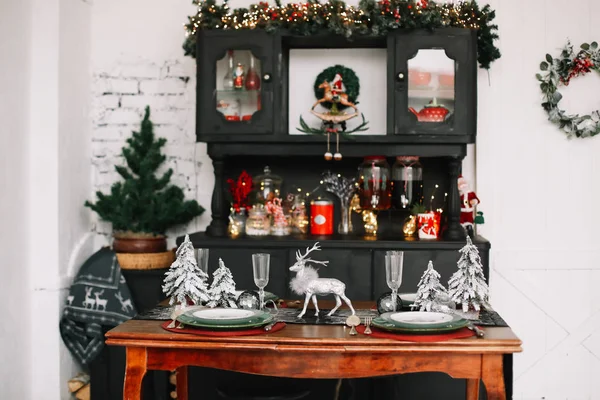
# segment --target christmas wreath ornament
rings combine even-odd
[[[546,54],[546,60],[540,64],[541,73],[536,74],[537,80],[541,82],[540,87],[543,93],[544,101],[541,105],[548,114],[548,119],[566,133],[569,138],[576,137],[591,137],[600,133],[600,111],[596,110],[587,115],[569,114],[558,106],[562,96],[558,89],[560,85],[568,86],[571,79],[588,73],[592,71],[600,72],[600,52],[597,42],[585,43],[580,46],[579,50],[575,51],[573,46],[569,41],[562,51],[559,58],[553,58],[550,54]]]
[[[314,91],[316,100],[311,109],[311,113],[322,121],[320,128],[311,128],[300,115],[300,126],[299,131],[309,134],[323,134],[327,136],[327,148],[324,158],[328,161],[332,159],[339,161],[343,158],[339,148],[339,135],[348,136],[353,133],[367,130],[367,122],[361,112],[362,123],[352,130],[347,130],[346,122],[359,115],[356,99],[360,91],[359,77],[351,69],[341,65],[336,65],[323,70],[317,77],[314,84]],[[330,134],[336,134],[336,153],[332,154],[330,148]],[[319,104],[328,111],[322,112],[314,110]],[[347,108],[352,108],[352,113],[343,112]]]

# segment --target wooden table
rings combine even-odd
[[[415,372],[444,372],[455,378],[467,379],[467,400],[478,399],[480,380],[485,383],[489,400],[506,400],[503,373],[503,355],[522,351],[521,342],[510,328],[485,328],[485,338],[481,339],[475,337],[435,343],[417,343],[375,338],[363,335],[349,336],[349,329],[342,326],[288,324],[284,329],[278,332],[258,336],[212,337],[172,333],[161,328],[162,321],[130,320],[107,332],[107,344],[125,346],[127,358],[124,391],[124,400],[140,400],[142,380],[147,370],[177,370],[177,392],[179,400],[188,400],[187,389],[188,366],[200,366],[247,373],[279,377],[331,379],[373,377]]]

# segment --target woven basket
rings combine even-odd
[[[175,251],[166,251],[168,252],[152,253],[116,253],[121,269],[130,270],[148,270],[169,268],[175,259]]]

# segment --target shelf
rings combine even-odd
[[[391,237],[379,237],[371,239],[367,239],[361,236],[344,236],[336,234],[328,236],[298,235],[293,235],[282,237],[269,236],[263,237],[242,237],[234,239],[227,237],[211,237],[204,232],[190,233],[190,239],[196,248],[211,246],[232,248],[299,248],[310,246],[316,242],[320,242],[322,248],[357,248],[379,250],[389,249],[406,250],[458,250],[464,246],[465,242],[461,241],[429,240],[406,240],[403,236]],[[481,249],[490,249],[490,243],[484,237],[478,236],[472,240]],[[182,241],[183,237],[177,237],[178,246]]]
[[[247,90],[243,89],[245,90],[216,90],[215,92],[218,98],[219,97],[229,97],[233,96],[242,97],[257,97],[260,92],[260,90]]]
[[[427,99],[431,100],[434,98],[454,101],[455,97],[455,93],[454,89],[439,89],[439,90],[424,88],[413,89],[409,88],[408,93],[408,99]]]

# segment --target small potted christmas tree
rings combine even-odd
[[[113,224],[113,249],[118,253],[155,253],[166,252],[166,230],[172,226],[187,223],[205,210],[194,200],[185,200],[183,190],[169,182],[173,172],[171,168],[162,173],[157,172],[167,157],[160,152],[167,139],[155,137],[150,116],[150,110],[147,106],[139,132],[133,132],[122,152],[127,166],[118,165],[114,167],[123,180],[114,183],[109,194],[96,191],[97,199],[95,203],[86,200],[85,205],[95,211],[101,219]],[[163,267],[168,266],[174,260],[171,256]]]

